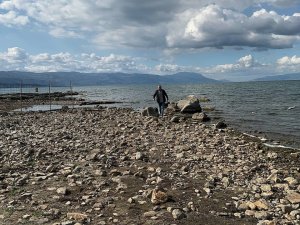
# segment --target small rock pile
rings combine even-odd
[[[53,112],[38,112],[6,114],[0,115],[0,224],[40,224],[63,225],[98,224],[144,224],[148,225],[159,224],[176,224],[180,225],[203,224],[211,225],[216,224],[297,224],[300,220],[300,180],[299,157],[298,152],[278,151],[267,149],[258,143],[228,128],[219,128],[212,124],[205,124],[187,117],[180,123],[171,122],[172,114],[163,118],[141,116],[139,112],[129,109],[107,108],[97,109],[77,109]]]

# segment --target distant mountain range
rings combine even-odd
[[[107,85],[122,84],[146,84],[150,83],[155,84],[161,83],[162,84],[166,83],[171,84],[198,83],[215,83],[220,81],[210,79],[200,74],[196,73],[183,72],[170,75],[163,76],[151,74],[138,74],[116,73],[90,73],[68,72],[57,72],[35,73],[30,72],[8,71],[0,71],[0,85],[18,85],[22,82],[24,85],[27,84],[39,86],[48,86],[50,81],[52,86],[69,86],[71,81],[73,86]]]
[[[208,78],[198,73],[182,72],[170,75],[164,75],[164,76],[152,74],[138,74],[116,73],[91,73],[69,72],[55,72],[35,73],[31,72],[9,71],[0,71],[0,86],[19,86],[21,82],[25,85],[42,86],[48,86],[50,80],[51,86],[69,86],[70,83],[74,86],[108,85],[127,84],[191,84],[210,83],[227,82],[231,82],[224,80],[216,80]],[[288,80],[300,80],[300,73],[293,73],[295,74],[290,74],[271,76],[267,76],[253,80],[254,81],[265,81]]]
[[[273,76],[267,76],[260,78],[254,80],[256,81],[275,81],[279,80],[277,81],[284,80],[300,80],[300,73],[294,73],[292,74],[277,75]]]

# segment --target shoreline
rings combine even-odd
[[[1,161],[0,180],[0,221],[10,224],[22,223],[41,224],[62,224],[68,221],[74,225],[76,221],[81,224],[159,224],[168,223],[187,225],[197,224],[196,220],[208,225],[223,224],[269,224],[298,221],[294,209],[290,211],[282,210],[282,204],[286,207],[293,207],[296,200],[290,196],[290,192],[297,192],[300,174],[295,168],[300,164],[299,152],[291,150],[283,151],[263,146],[263,142],[258,142],[231,128],[217,129],[211,124],[196,122],[187,118],[178,123],[171,122],[169,114],[164,119],[141,116],[140,112],[124,108],[103,108],[72,109],[65,111],[14,113],[0,116],[1,123],[0,156]],[[159,188],[160,197],[155,195],[155,188]]]
[[[69,91],[65,92],[55,92],[51,93],[52,97],[52,102],[49,101],[49,95],[46,93],[24,93],[24,99],[22,105],[20,102],[18,93],[14,94],[0,94],[0,112],[6,112],[15,110],[20,109],[21,105],[25,112],[26,110],[32,106],[41,106],[41,110],[37,107],[34,111],[46,111],[50,104],[54,105],[52,110],[59,110],[62,106],[66,106],[70,108],[77,108],[86,106],[91,107],[96,106],[113,107],[117,107],[132,108],[128,102],[123,102],[111,100],[98,100],[90,101],[82,98],[79,92],[74,92]],[[204,112],[208,113],[213,119],[218,120],[222,120],[235,129],[242,133],[246,133],[257,136],[258,138],[262,137],[267,138],[268,144],[273,145],[277,147],[287,148],[300,149],[300,141],[297,141],[299,137],[281,133],[275,133],[259,130],[259,127],[251,127],[251,125],[246,127],[241,126],[234,121],[230,121],[230,117],[227,122],[227,120],[215,107],[209,104],[210,100],[205,96],[200,97],[201,106],[203,104],[204,108]],[[143,110],[140,108],[133,108],[136,110]]]
[[[264,145],[270,148],[291,149],[300,151],[300,142],[291,141],[286,139],[287,135],[283,134],[277,134],[269,133],[258,131],[246,129],[239,129],[236,124],[231,124],[229,121],[228,125],[234,129],[239,133],[251,136],[252,135],[260,141],[264,142]],[[118,107],[127,109],[129,108],[139,112],[143,109],[135,109],[131,107],[114,106],[110,106],[110,105],[123,103],[118,101],[87,101],[83,99],[78,99],[71,97],[62,97],[62,98],[54,100],[50,103],[55,106],[62,106],[51,110],[54,111],[61,110],[63,106],[67,106],[70,109],[82,108],[89,107],[87,108],[108,107]],[[20,112],[20,105],[24,110],[24,112],[27,112],[27,108],[31,109],[30,108],[35,105],[39,106],[49,106],[49,99],[34,99],[25,100],[22,104],[22,106],[19,101],[4,101],[0,101],[0,114],[4,112]],[[225,121],[219,114],[216,118],[212,118],[212,121]],[[211,107],[214,109],[210,104],[207,111],[204,106],[204,112],[211,114]],[[43,109],[41,110],[32,110],[35,111],[51,111],[48,109]]]

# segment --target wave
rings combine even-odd
[[[248,133],[243,133],[243,135],[256,139],[260,140],[264,146],[271,148],[279,148],[283,149],[296,150],[300,151],[300,149],[299,148],[295,148],[293,147],[280,144],[276,143],[271,143],[267,142],[268,140],[267,138],[263,137],[256,136]]]

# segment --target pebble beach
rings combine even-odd
[[[172,120],[172,115],[168,114],[162,118],[144,116],[139,112],[131,109],[98,107],[94,108],[71,109],[48,112],[0,113],[0,224],[40,224],[63,225],[98,224],[143,224],[147,225],[162,224],[174,225],[211,224],[262,224],[270,225],[277,224],[300,224],[300,219],[300,166],[299,151],[268,148],[258,141],[233,130],[229,127],[220,129],[216,127],[213,121],[209,123],[190,118],[183,117],[176,121]]]

